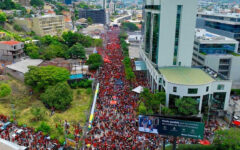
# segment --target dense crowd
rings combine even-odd
[[[161,149],[163,139],[160,135],[154,134],[149,134],[138,131],[138,120],[136,115],[137,103],[139,98],[137,94],[131,91],[130,89],[138,86],[142,86],[147,87],[146,76],[141,72],[135,72],[136,78],[137,76],[136,82],[132,83],[128,82],[125,77],[124,67],[122,62],[123,58],[122,52],[119,48],[118,29],[113,29],[107,33],[107,42],[108,44],[106,50],[102,49],[99,49],[99,53],[103,56],[105,62],[98,75],[97,79],[100,84],[100,88],[99,95],[97,101],[93,124],[93,128],[89,131],[88,136],[85,140],[86,149],[96,149],[100,150],[111,149],[111,150],[118,149],[124,149],[122,150],[131,149],[150,149],[154,150],[157,149]],[[184,138],[178,138],[177,141],[178,144],[198,144],[199,140],[190,139]],[[173,138],[169,137],[165,139],[167,144],[173,143]],[[206,138],[210,137],[211,132],[206,131],[207,135],[205,135],[205,139]],[[112,103],[113,100],[116,103]]]
[[[52,149],[56,149],[60,148],[60,145],[58,141],[56,140],[51,140],[49,136],[48,135],[44,135],[43,132],[39,131],[40,132],[35,132],[33,128],[25,127],[20,127],[13,123],[11,123],[9,122],[9,118],[3,115],[0,115],[0,121],[1,125],[0,126],[3,127],[5,123],[5,125],[4,129],[2,128],[1,127],[0,134],[0,138],[13,142],[19,145],[27,147],[30,150],[41,150]],[[8,124],[6,127],[6,123]]]

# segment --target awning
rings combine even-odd
[[[138,71],[147,70],[147,69],[146,65],[144,61],[135,61],[135,67],[136,71]]]
[[[233,121],[233,124],[237,125],[235,126],[240,126],[240,121],[235,121],[237,120]]]
[[[141,94],[139,93],[143,92],[143,87],[141,86],[139,86],[135,88],[131,91]]]

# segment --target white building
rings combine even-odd
[[[194,38],[194,34],[197,5],[197,0],[146,0],[145,11],[145,24],[144,43],[142,48],[140,51],[140,55],[147,67],[147,75],[151,86],[151,90],[154,91],[158,90],[165,91],[166,95],[166,106],[173,108],[175,103],[176,98],[190,97],[196,99],[199,105],[198,108],[200,114],[203,110],[203,108],[208,106],[209,99],[212,101],[212,106],[221,112],[227,109],[230,94],[231,82],[209,68],[191,68]]]
[[[24,44],[23,42],[15,41],[0,41],[0,60],[15,62],[21,59],[24,55],[24,50],[23,52]]]
[[[238,47],[238,41],[235,40],[230,38],[211,33],[203,29],[196,29],[195,32],[195,39],[194,44],[193,59],[192,57],[193,62],[193,66],[206,66],[223,75],[228,79],[232,80],[233,82],[233,88],[237,88],[236,86],[240,84],[240,67],[239,69],[240,61],[240,56],[238,53],[237,55]]]

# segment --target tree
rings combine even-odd
[[[90,65],[90,70],[95,70],[99,68],[103,63],[103,61],[102,56],[96,53],[97,54],[92,54],[90,55],[88,61],[87,59],[87,64]]]
[[[41,121],[39,120],[43,119],[45,112],[42,108],[38,107],[33,107],[31,110],[32,115],[34,116],[33,120],[36,121]]]
[[[94,24],[93,23],[93,19],[89,17],[87,20],[87,23],[90,25]]]
[[[11,87],[7,84],[5,83],[1,83],[0,86],[0,98],[6,97],[6,96],[10,95],[12,90],[11,91]]]
[[[20,25],[16,24],[15,23],[13,27],[14,29],[15,30],[19,32],[24,30],[23,29]]]
[[[77,59],[75,58],[85,59],[86,58],[85,51],[84,47],[79,43],[78,43],[74,45],[67,51],[67,56],[70,58],[74,58]]]
[[[24,80],[26,84],[31,86],[37,90],[42,90],[46,89],[49,86],[55,85],[60,82],[63,82],[68,80],[70,75],[69,71],[64,68],[57,67],[53,66],[43,66],[41,67],[31,66],[30,65],[29,70],[25,75],[24,74],[25,78]]]
[[[2,25],[6,22],[7,18],[6,14],[4,12],[0,12],[0,25]]]
[[[40,56],[39,51],[39,47],[32,43],[28,43],[30,44],[26,44],[24,48],[25,53],[31,58],[34,59],[38,59]]]
[[[144,115],[148,114],[147,113],[147,109],[144,104],[145,103],[141,102],[138,108],[138,110],[139,114]]]
[[[217,147],[220,150],[239,150],[240,148],[240,129],[236,128],[232,128],[224,130],[219,130],[215,132],[214,140],[213,142]]]
[[[39,7],[43,7],[44,3],[42,0],[31,0],[30,2],[31,6]]]
[[[159,113],[160,109],[160,104],[163,105],[165,104],[166,96],[164,92],[161,92],[151,93],[149,89],[145,88],[144,88],[143,92],[140,95],[140,97],[141,101],[139,102],[143,102],[145,105],[148,111],[149,114],[150,110],[149,112],[150,109],[153,113],[154,114],[155,112],[155,114]]]
[[[40,97],[44,104],[46,104],[47,107],[51,108],[53,107],[58,110],[62,110],[62,111],[67,109],[71,103],[73,99],[73,93],[70,87],[67,83],[68,82],[60,82],[53,86],[49,86],[46,90]]]
[[[122,27],[127,30],[132,31],[134,31],[139,30],[137,26],[136,25],[136,24],[129,22],[124,22],[123,24],[122,22]]]
[[[103,45],[103,40],[101,39],[95,39],[94,42],[94,46],[97,47],[102,47]]]
[[[177,108],[177,110],[178,114],[185,115],[196,115],[198,113],[197,104],[198,104],[196,100],[191,98],[184,98],[180,99],[176,99],[175,104],[175,105]]]
[[[14,2],[11,1],[13,0],[5,0],[1,2],[0,3],[0,9],[7,10],[15,9],[16,7]]]

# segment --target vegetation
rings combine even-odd
[[[31,112],[33,116],[34,116],[32,120],[34,121],[38,121],[43,120],[43,119],[45,115],[45,110],[39,107],[33,107],[32,109],[31,107]]]
[[[0,4],[0,9],[7,10],[16,9],[15,3],[11,0],[3,0],[5,1],[1,1]]]
[[[87,23],[90,25],[94,24],[93,23],[93,19],[89,17],[87,20]]]
[[[29,71],[26,73],[25,74],[25,80],[24,80],[26,84],[31,86],[36,90],[43,90],[47,89],[48,86],[52,86],[57,84],[57,83],[66,81],[70,78],[68,77],[70,76],[69,71],[64,68],[57,67],[53,66],[44,66],[40,67],[33,66],[29,67]]]
[[[11,88],[8,84],[4,83],[1,83],[0,86],[0,98],[6,97],[7,96],[11,94]]]
[[[70,84],[70,87],[74,89],[81,88],[90,88],[92,86],[92,82],[93,81],[84,79],[80,81],[76,81]]]
[[[177,150],[218,150],[215,145],[207,145],[193,144],[179,144],[177,148]],[[166,146],[166,150],[172,150],[172,146],[168,146],[167,148]]]
[[[23,31],[22,27],[20,25],[16,24],[13,25],[14,30],[19,31],[17,32]]]
[[[145,88],[144,88],[143,92],[140,94],[140,98],[141,100],[139,106],[139,113],[147,114],[149,115],[156,114],[160,113],[160,105],[165,105],[165,101],[166,97],[164,92],[156,92],[155,94],[151,93],[149,89]],[[168,113],[170,112],[164,111],[166,114],[166,112]],[[165,114],[162,112],[161,112],[161,113]]]
[[[7,18],[5,13],[4,12],[0,12],[0,26],[4,24],[6,22]]]
[[[42,0],[31,0],[30,2],[31,6],[38,7],[43,7],[44,5],[44,1]]]
[[[88,60],[87,61],[88,66],[89,64],[89,69],[91,70],[95,70],[99,68],[103,63],[103,61],[102,56],[96,53],[97,54],[92,54],[90,55]]]
[[[67,83],[68,82],[60,82],[53,86],[49,86],[43,94],[41,94],[40,98],[43,102],[48,108],[56,108],[54,109],[59,110],[63,111],[67,109],[70,105],[73,99],[73,93],[70,87]]]
[[[86,59],[85,50],[83,46],[81,45],[83,44],[78,43],[74,45],[67,51],[67,56],[68,58],[72,58],[76,59],[77,58],[82,59]]]
[[[198,104],[196,100],[191,98],[183,98],[179,99],[176,99],[175,104],[175,105],[177,108],[177,113],[181,115],[196,115],[198,112],[198,107],[197,109]]]
[[[37,127],[37,131],[41,131],[46,134],[49,134],[51,129],[51,128],[46,122],[42,122],[38,128]]]
[[[129,46],[126,42],[124,38],[122,38],[124,37],[120,38],[120,44],[123,51],[123,55],[126,57],[130,56],[129,55],[129,50],[128,46]]]
[[[229,129],[223,130],[219,130],[215,132],[214,141],[214,143],[217,147],[217,149],[222,150],[236,150],[240,149],[240,129],[236,128],[231,128]]]
[[[130,81],[131,83],[135,81],[135,77],[136,78],[131,66],[131,61],[129,57],[125,57],[123,61],[123,62],[125,69],[126,79]]]
[[[139,30],[139,29],[136,25],[136,24],[129,22],[123,22],[122,25],[121,25],[124,30],[131,31],[131,32]]]
[[[240,95],[240,89],[231,89],[231,94]]]
[[[11,87],[12,91],[11,96],[5,97],[5,100],[0,99],[0,114],[4,114],[9,116],[12,121],[14,116],[16,119],[17,123],[22,126],[32,127],[36,129],[40,126],[43,121],[48,125],[49,125],[51,129],[49,133],[52,140],[53,139],[57,139],[64,142],[64,136],[62,123],[59,121],[67,120],[72,125],[77,125],[79,122],[82,126],[85,124],[87,117],[86,113],[89,112],[90,107],[92,103],[92,93],[91,89],[73,89],[73,100],[69,108],[65,112],[59,111],[55,111],[54,115],[51,115],[51,110],[47,109],[44,105],[38,98],[38,93],[33,93],[33,95],[29,95],[29,88],[24,84],[20,81],[14,79],[8,76],[8,79],[4,81],[0,81],[0,83],[6,83]],[[44,117],[37,121],[33,113],[32,114],[32,109],[36,108],[40,108],[43,113]],[[72,134],[74,132],[74,128],[71,126],[69,130]],[[58,127],[55,127],[57,123]]]

